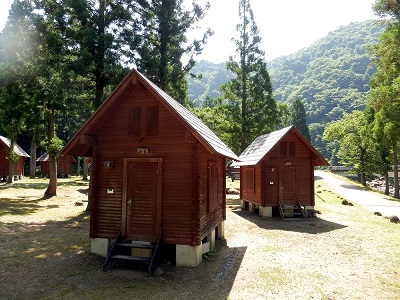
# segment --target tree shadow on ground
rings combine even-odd
[[[370,191],[367,187],[357,186],[359,185],[345,184],[340,184],[341,187],[348,189],[355,190],[366,191]]]
[[[89,217],[85,212],[77,216],[61,222],[47,222],[42,224],[28,223],[0,223],[0,241],[4,247],[0,253],[0,259],[3,270],[0,274],[0,299],[75,299],[79,298],[94,299],[208,299],[227,299],[231,290],[245,254],[247,247],[229,247],[225,240],[216,240],[216,251],[195,268],[183,267],[178,267],[168,264],[163,277],[149,277],[147,272],[137,269],[113,269],[109,272],[102,272],[102,266],[104,258],[90,253],[89,242]]]
[[[78,193],[79,192],[85,195],[88,195],[89,191],[89,188],[85,188],[87,189],[78,189]]]
[[[45,197],[42,197],[38,199],[27,199],[23,198],[19,199],[0,198],[0,216],[9,215],[25,215],[35,213],[36,211],[51,208],[58,208],[59,205],[50,204],[45,206],[39,204],[41,200],[45,200]]]
[[[47,188],[49,183],[49,179],[37,178],[33,180],[28,182],[27,182],[23,180],[16,181],[11,184],[4,182],[0,183],[0,189],[7,189],[11,188],[20,189],[30,189],[39,190]],[[80,186],[84,185],[88,186],[90,181],[79,179],[80,180],[68,178],[58,178],[57,181],[57,185],[58,187],[67,186]]]
[[[217,240],[215,249],[211,255],[203,259],[202,263],[196,267],[178,267],[169,261],[165,260],[161,261],[159,265],[165,273],[160,277],[148,276],[147,271],[148,265],[142,265],[135,263],[124,261],[117,262],[109,271],[100,273],[93,271],[101,267],[105,259],[97,256],[95,262],[91,257],[93,265],[89,268],[93,269],[84,280],[84,284],[89,291],[85,293],[90,295],[90,290],[95,287],[101,293],[101,297],[105,299],[132,299],[133,294],[135,299],[172,299],[176,300],[185,299],[228,299],[247,249],[245,246],[235,247],[229,247],[225,240]]]
[[[247,250],[247,246],[228,247],[226,240],[217,240],[215,251],[207,258],[203,258],[203,262],[198,266],[194,268],[184,267],[178,267],[172,266],[166,269],[164,277],[170,287],[176,291],[174,299],[209,299],[209,297],[216,299],[228,299],[230,293]],[[163,295],[163,291],[159,290],[160,295]]]
[[[0,272],[0,299],[36,299],[43,298],[44,293],[49,292],[54,289],[54,285],[57,281],[61,282],[65,280],[65,274],[77,272],[80,272],[79,268],[84,269],[88,258],[88,216],[85,212],[79,215],[62,222],[51,221],[44,223],[26,222],[0,223],[0,242],[2,245],[2,251],[0,251],[0,261],[2,261],[2,272]],[[86,256],[81,260],[76,258]]]
[[[296,232],[312,234],[317,234],[329,232],[335,230],[346,228],[347,226],[329,221],[316,217],[294,220],[283,220],[277,217],[261,217],[255,213],[250,212],[246,210],[242,210],[240,207],[232,209],[232,212],[248,221],[253,223],[259,227],[268,230],[279,230]]]

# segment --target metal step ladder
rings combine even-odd
[[[300,204],[300,202],[297,202],[297,204],[285,204],[280,202],[279,205],[279,210],[280,216],[282,220],[300,220],[306,218],[307,216],[305,207]]]
[[[155,243],[140,241],[124,240],[121,233],[119,233],[109,252],[105,261],[103,265],[103,271],[109,271],[112,261],[117,260],[123,260],[136,262],[141,263],[149,264],[148,271],[147,271],[149,275],[152,275],[157,265],[157,259],[160,252],[162,241],[162,234],[160,234],[158,241]],[[146,255],[140,255],[140,251],[141,252]]]

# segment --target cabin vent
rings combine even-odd
[[[149,106],[144,111],[141,106],[138,106],[133,108],[130,114],[129,129],[129,135],[134,136],[157,136],[159,133],[159,106]],[[143,114],[142,111],[143,110]]]

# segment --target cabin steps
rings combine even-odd
[[[151,258],[149,257],[134,256],[128,255],[114,255],[110,258],[115,259],[121,259],[133,261],[138,262],[151,262]]]
[[[301,220],[307,217],[306,211],[305,207],[300,204],[301,203],[293,204],[287,204],[279,203],[279,208],[280,216],[282,220]]]
[[[159,254],[162,240],[162,233],[157,242],[158,243],[153,243],[141,241],[124,240],[121,233],[119,233],[108,254],[106,260],[103,265],[103,271],[109,271],[111,264],[114,260],[137,262],[138,263],[149,264],[147,272],[152,275],[157,264],[157,258]]]

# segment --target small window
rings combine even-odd
[[[208,212],[211,212],[215,210],[218,206],[218,167],[216,162],[210,161],[208,163],[208,199],[207,208]]]
[[[280,155],[283,156],[287,156],[287,143],[286,141],[282,141],[281,143],[280,141]]]
[[[292,157],[296,156],[296,143],[294,142],[289,142],[289,156],[293,156]]]
[[[136,136],[140,136],[141,132],[141,107],[134,107],[131,112],[130,117],[130,135]]]
[[[255,175],[254,168],[249,168],[246,173],[247,177],[247,189],[252,192],[254,192],[255,188]]]
[[[158,106],[153,106],[149,107],[149,115],[148,134],[150,136],[156,136],[158,135],[159,125],[159,110]]]

